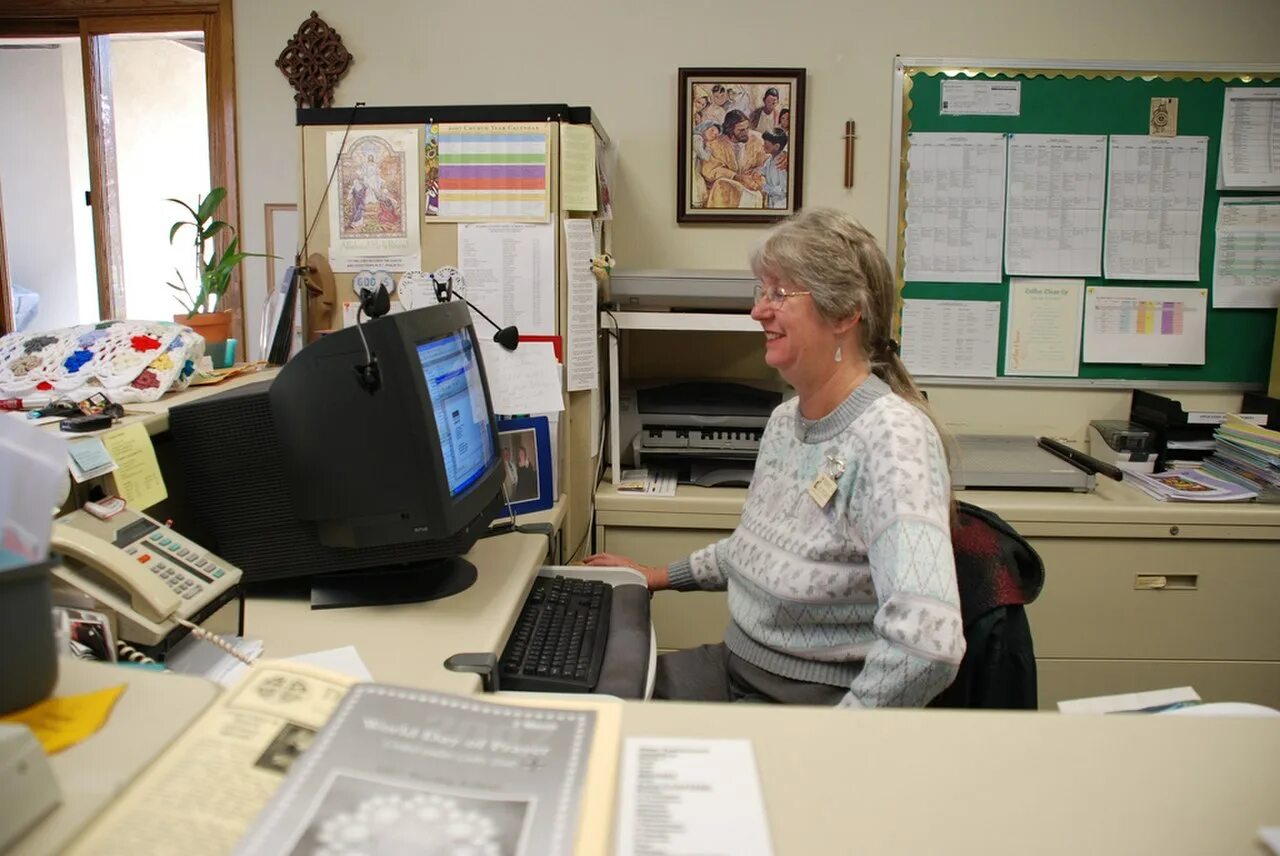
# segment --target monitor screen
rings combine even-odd
[[[492,433],[480,370],[471,338],[467,330],[460,330],[442,338],[418,344],[416,348],[418,359],[432,404],[450,494],[456,496],[476,482],[484,474],[494,457]]]

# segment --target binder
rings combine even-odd
[[[1156,438],[1157,471],[1164,469],[1168,460],[1202,461],[1214,452],[1214,429],[1225,422],[1226,412],[1186,410],[1179,401],[1156,393],[1134,389],[1131,401],[1130,420],[1151,429]],[[1257,424],[1270,426],[1270,420],[1280,419],[1280,401],[1255,394],[1245,394],[1239,414]]]

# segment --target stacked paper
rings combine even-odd
[[[1253,424],[1237,416],[1228,415],[1226,421],[1215,432],[1215,453],[1203,463],[1206,472],[1256,491],[1263,499],[1280,501],[1280,431],[1270,430]]]

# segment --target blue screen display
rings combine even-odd
[[[460,330],[445,337],[418,345],[416,349],[433,408],[450,493],[455,496],[465,490],[482,476],[495,458],[489,412],[479,365],[471,337],[467,330]]]

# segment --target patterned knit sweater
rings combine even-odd
[[[672,588],[727,590],[731,619],[725,642],[734,654],[763,669],[791,679],[849,687],[841,707],[922,706],[952,682],[965,647],[949,525],[949,478],[941,442],[927,415],[892,392],[884,381],[872,375],[830,414],[816,421],[800,416],[795,398],[775,409],[762,436],[758,459],[739,525],[732,535],[669,566]],[[834,496],[821,508],[807,490],[821,472],[839,473]]]

